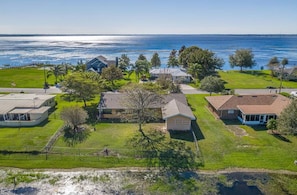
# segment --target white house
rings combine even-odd
[[[172,77],[173,82],[190,82],[191,80],[191,75],[178,68],[154,68],[156,69],[151,69],[150,72],[151,77],[159,78],[161,76],[168,76],[168,75]]]
[[[8,94],[6,95],[0,95],[0,126],[18,127],[25,126],[34,126],[40,123],[48,118],[48,110],[55,106],[54,95],[48,95],[26,94]]]

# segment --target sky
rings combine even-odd
[[[75,0],[74,0],[0,0],[0,34],[297,34],[297,0]]]

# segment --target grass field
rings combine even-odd
[[[22,67],[17,67],[13,68],[10,68],[0,69],[0,87],[11,88],[9,87],[22,88],[43,88],[44,80],[44,71],[42,68]],[[136,76],[133,72],[128,79],[128,74],[124,75],[124,79],[119,80],[114,82],[115,84],[114,88],[117,89],[126,84],[130,82],[137,82]],[[54,85],[55,81],[55,77],[53,75],[45,79],[49,84],[50,85]],[[12,83],[16,84],[14,85],[16,86],[12,86]]]
[[[271,86],[277,88],[279,88],[280,84],[280,82],[277,78],[273,77],[271,77],[270,72],[271,71],[265,70],[261,71],[242,71],[244,72],[236,71],[219,71],[219,74],[221,78],[222,79],[226,82],[225,87],[225,88],[236,89],[257,89],[266,88],[267,86]],[[297,82],[289,81],[283,81],[283,87],[286,88],[297,88]]]
[[[17,88],[43,88],[44,82],[44,73],[43,69],[24,67],[26,68],[14,68],[0,69],[0,87],[12,87],[11,83],[13,82],[17,85],[14,86]],[[47,82],[51,85],[53,85],[55,81],[53,80],[55,80],[54,76],[52,76],[47,79]]]

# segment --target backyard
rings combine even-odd
[[[7,151],[40,151],[45,145],[56,130],[63,126],[63,122],[58,118],[61,108],[71,105],[78,105],[82,106],[82,102],[69,101],[64,97],[59,95],[55,98],[58,103],[57,109],[49,116],[49,122],[36,127],[26,128],[1,128],[0,135],[1,145],[0,166],[9,166],[25,168],[63,168],[86,167],[98,167],[102,168],[115,167],[120,167],[145,166],[143,159],[135,158],[135,150],[127,144],[129,139],[137,133],[137,124],[104,122],[94,123],[94,121],[90,121],[89,126],[92,131],[85,141],[72,147],[65,144],[61,136],[54,145],[50,153],[37,155],[16,153],[17,154],[7,154]],[[197,125],[194,130],[198,140],[199,149],[202,156],[203,166],[199,169],[212,170],[216,170],[230,168],[249,168],[296,171],[296,167],[293,162],[297,157],[297,138],[293,136],[286,136],[284,140],[267,133],[265,128],[254,128],[234,123],[229,124],[215,118],[206,106],[205,95],[187,95],[188,101],[197,119]],[[168,139],[182,140],[195,151],[196,149],[191,134],[173,134],[165,133]],[[161,129],[163,123],[154,123],[144,125],[144,129]],[[96,107],[99,97],[97,97],[92,101],[88,103],[89,109],[96,113]],[[241,130],[245,132],[246,136],[235,135],[232,129],[234,125]],[[103,150],[108,149],[108,156]]]

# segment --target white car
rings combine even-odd
[[[293,91],[289,94],[292,96],[297,97],[297,91]]]

